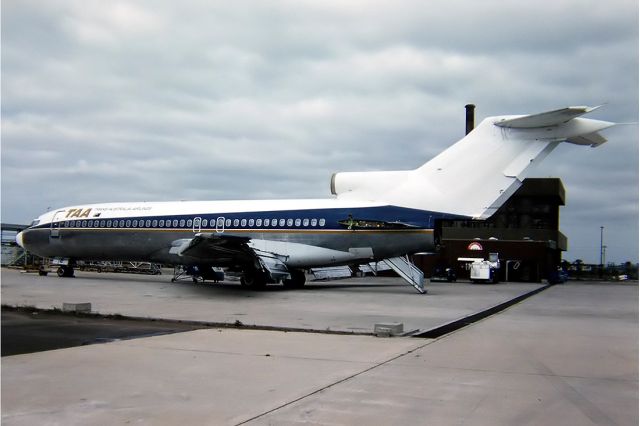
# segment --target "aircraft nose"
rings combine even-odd
[[[16,236],[16,242],[20,247],[24,248],[23,234],[23,230],[22,232],[19,232]]]

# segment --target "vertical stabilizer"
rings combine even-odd
[[[340,197],[386,202],[393,205],[467,216],[482,219],[489,217],[516,191],[532,169],[562,142],[568,142],[580,145],[599,146],[607,140],[597,132],[615,125],[609,122],[580,118],[580,116],[596,109],[588,107],[570,107],[533,115],[489,117],[462,139],[416,170],[388,172],[339,173],[333,176],[333,192]]]

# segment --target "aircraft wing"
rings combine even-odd
[[[255,252],[247,245],[251,238],[216,234],[217,233],[200,233],[189,239],[182,239],[174,241],[170,250],[170,253],[185,257],[194,258],[209,262],[213,259],[240,258],[243,260],[248,260],[256,256]]]
[[[214,233],[200,233],[189,239],[183,239],[174,241],[171,248],[170,253],[206,263],[227,264],[251,264],[255,267],[267,271],[276,280],[288,277],[289,273],[287,268],[283,261],[282,257],[275,253],[266,252],[250,246],[251,238]]]

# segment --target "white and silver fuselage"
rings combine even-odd
[[[172,249],[178,241],[187,240],[198,234],[214,233],[226,237],[246,237],[254,249],[277,253],[287,266],[301,268],[385,258],[432,249],[434,244],[433,227],[435,220],[447,216],[437,213],[364,202],[345,202],[334,199],[321,200],[216,201],[208,202],[157,202],[96,204],[65,207],[42,215],[27,229],[18,236],[19,243],[33,253],[46,257],[61,257],[74,259],[147,261],[169,264],[202,263],[202,259],[192,259],[175,253]],[[349,218],[404,226],[384,226],[361,229],[344,224]],[[227,266],[233,262],[233,257],[216,256],[207,262],[213,265]]]

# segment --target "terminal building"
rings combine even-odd
[[[567,250],[567,238],[559,231],[559,208],[565,204],[565,190],[560,178],[528,178],[507,202],[491,217],[485,221],[469,220],[449,220],[438,223],[435,230],[437,249],[435,254],[414,256],[414,261],[425,273],[429,277],[450,267],[459,279],[468,279],[471,259],[489,259],[489,253],[497,253],[500,260],[499,280],[537,282],[547,278],[556,271],[561,262],[562,252]]]

